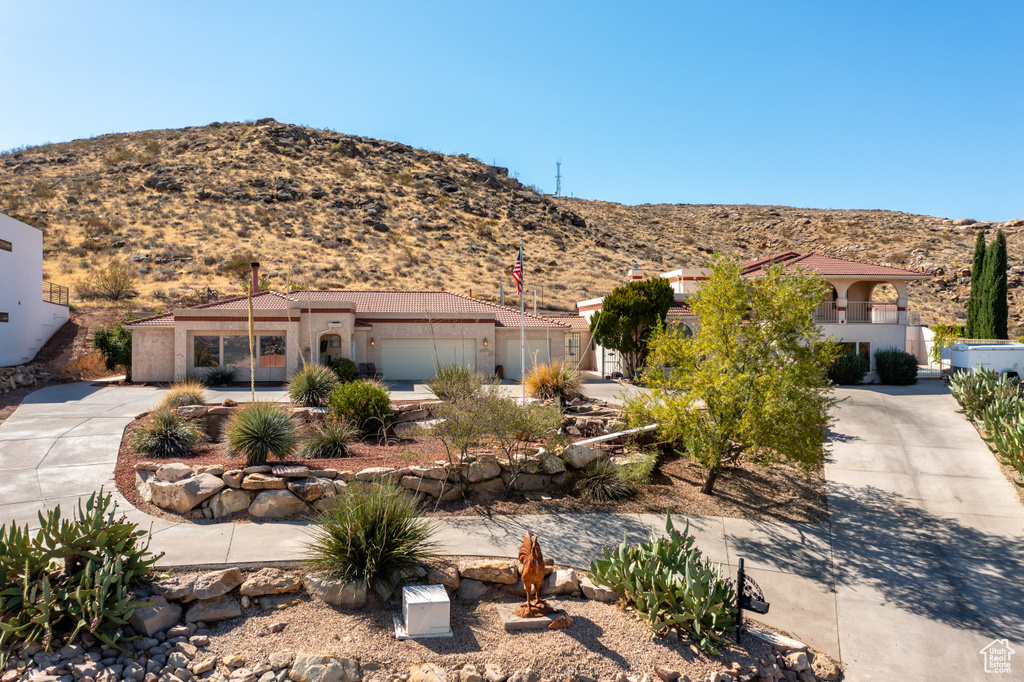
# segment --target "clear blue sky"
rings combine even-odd
[[[120,132],[269,117],[494,161],[546,192],[554,191],[555,160],[562,159],[564,194],[629,203],[753,203],[825,208],[882,208],[941,216],[996,220],[1024,217],[1024,2],[763,0],[648,3],[468,2],[63,2],[0,0],[0,149]]]

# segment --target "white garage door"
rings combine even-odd
[[[476,338],[461,338],[459,339],[382,339],[382,365],[380,369],[386,380],[424,380],[433,376],[438,365],[458,364],[468,366],[475,369],[476,357]]]
[[[504,378],[516,380],[520,378],[522,373],[521,366],[522,359],[521,342],[519,338],[509,338],[506,344],[506,360],[504,368]],[[535,364],[548,364],[550,360],[549,343],[548,339],[526,339],[526,363],[527,371],[533,368]]]

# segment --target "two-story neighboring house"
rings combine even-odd
[[[786,252],[748,261],[743,264],[742,275],[747,278],[757,277],[772,266],[810,271],[821,275],[831,287],[829,298],[818,306],[815,312],[815,321],[820,325],[822,337],[833,336],[845,345],[849,352],[858,353],[870,360],[874,372],[873,351],[882,348],[906,349],[908,336],[919,337],[911,328],[908,310],[907,286],[910,281],[928,279],[930,275],[916,271],[855,261],[821,254]],[[700,322],[686,304],[687,298],[697,292],[709,273],[707,269],[678,269],[659,275],[670,282],[676,294],[676,302],[669,311],[668,322],[694,332]],[[605,374],[619,371],[619,359],[614,351],[595,346],[593,355],[583,369],[595,369]],[[579,314],[589,320],[602,310],[602,298],[578,302]],[[637,265],[626,274],[629,282],[641,279],[645,276]],[[881,300],[882,289],[887,290],[886,300]]]
[[[68,288],[43,282],[43,236],[40,230],[0,213],[0,366],[13,366],[30,362],[49,339],[69,318]]]

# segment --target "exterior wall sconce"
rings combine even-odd
[[[484,347],[488,347],[489,343],[488,337],[487,339],[486,336],[483,340],[483,345]]]
[[[369,341],[371,347],[375,346],[375,339],[371,337]]]

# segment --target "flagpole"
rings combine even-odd
[[[525,358],[525,287],[523,283],[525,279],[525,265],[523,262],[523,239],[521,236],[520,255],[521,270],[520,273],[520,284],[521,322],[521,377],[523,405],[526,406],[526,390],[525,381],[526,377]]]

